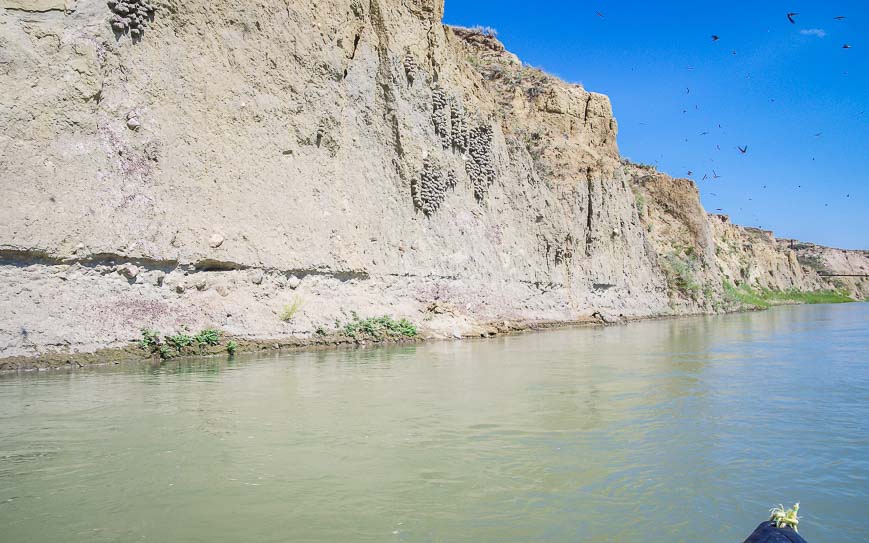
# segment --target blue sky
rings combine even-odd
[[[660,2],[616,0],[584,1],[446,0],[445,23],[467,26],[481,25],[496,28],[500,39],[526,63],[610,96],[620,129],[619,144],[622,155],[639,162],[652,163],[673,176],[690,177],[699,184],[705,209],[729,214],[733,222],[775,230],[777,237],[791,237],[838,247],[869,249],[869,84],[869,1]],[[797,12],[796,25],[788,22],[786,13]],[[749,146],[744,156],[736,147]],[[714,170],[720,178],[712,180]]]

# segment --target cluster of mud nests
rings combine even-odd
[[[145,0],[108,0],[107,5],[114,14],[111,20],[111,25],[114,31],[120,34],[128,34],[133,38],[140,38],[149,23],[153,21],[156,8],[151,4]]]

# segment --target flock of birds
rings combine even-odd
[[[799,13],[794,12],[790,12],[786,14],[788,21],[792,24],[796,25],[795,17],[799,16]],[[846,16],[836,16],[832,19],[836,21],[841,21],[846,19]],[[720,36],[712,34],[711,38],[713,42],[720,41]],[[850,49],[852,46],[846,42],[842,47],[844,49]],[[597,15],[602,16],[599,11]]]
[[[719,179],[722,177],[713,168],[710,173],[703,173],[702,181]],[[797,19],[800,14],[796,12],[787,12],[786,15],[787,20],[790,24],[797,25]],[[736,145],[736,151],[742,156],[748,154],[749,145]],[[837,22],[840,22],[848,18],[843,15],[837,15],[831,19]],[[722,39],[720,35],[716,34],[710,36],[713,43],[718,42]],[[851,49],[852,45],[848,43],[844,43],[841,48],[844,49]],[[687,176],[691,178],[694,174],[694,170],[687,170]],[[605,18],[605,15],[601,12],[595,12],[599,18]],[[698,135],[703,136],[709,135],[709,131],[703,131]],[[686,95],[690,95],[691,89],[686,86]],[[823,132],[818,132],[813,136],[820,137]],[[716,208],[716,212],[722,212],[724,208]],[[736,56],[737,50],[732,50],[731,54]],[[720,145],[716,145],[716,150],[721,151]],[[694,68],[690,66],[687,69],[691,72]],[[687,109],[683,109],[682,114],[687,113]],[[846,194],[844,198],[850,198],[850,194]],[[711,197],[718,194],[710,192]],[[802,185],[797,185],[798,190],[802,188]],[[828,207],[830,203],[825,203],[824,206]],[[695,109],[699,109],[699,105],[695,105]],[[718,124],[718,129],[722,128],[721,124]],[[748,201],[752,201],[752,197],[748,197]],[[775,99],[770,99],[771,102],[775,102]],[[861,111],[860,116],[865,112]],[[686,143],[689,138],[685,138]],[[763,185],[764,190],[767,185]],[[742,207],[738,209],[742,212]],[[643,125],[646,123],[639,123]],[[815,160],[813,156],[812,160]]]

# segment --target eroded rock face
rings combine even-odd
[[[834,249],[790,240],[777,240],[771,231],[732,224],[726,215],[706,214],[700,203],[698,190],[691,180],[673,178],[648,167],[626,164],[624,169],[631,176],[638,212],[659,265],[667,281],[672,307],[681,312],[730,310],[732,301],[727,299],[725,285],[777,291],[796,290],[806,292],[824,290],[843,291],[854,299],[865,299],[869,288],[869,279],[853,275],[866,275],[869,268],[869,252]]]
[[[863,300],[869,299],[869,251],[863,250],[846,250],[822,246],[790,239],[773,240],[778,244],[779,251],[787,254],[789,259],[795,261],[805,269],[811,270],[824,278],[825,283],[835,288],[844,290],[851,293],[853,297]]]
[[[270,338],[309,333],[351,312],[407,317],[447,337],[491,322],[644,316],[709,310],[722,278],[715,255],[720,229],[707,220],[692,185],[660,178],[653,191],[692,203],[677,214],[637,209],[635,175],[621,163],[616,142],[617,127],[608,98],[528,68],[491,36],[442,26],[443,3],[437,0],[213,1],[160,2],[157,18],[146,2],[77,0],[74,10],[39,12],[0,8],[0,182],[5,196],[0,221],[0,304],[13,310],[0,312],[0,357],[63,349],[88,351],[133,340],[141,327],[215,326],[246,337]],[[711,291],[674,292],[663,262],[676,243],[646,229],[659,221],[689,241],[702,263],[702,278]],[[142,31],[147,24],[147,38],[134,48],[114,33]],[[303,304],[291,323],[280,321],[281,308],[299,298]],[[431,313],[429,307],[450,307],[450,312]]]

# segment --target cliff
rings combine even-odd
[[[0,0],[0,182],[4,197],[0,233],[0,358],[54,352],[89,352],[130,343],[143,327],[171,330],[211,326],[250,340],[308,335],[350,314],[407,316],[434,336],[472,334],[491,322],[604,320],[725,310],[734,307],[723,294],[726,280],[801,291],[828,287],[828,280],[774,238],[707,217],[693,184],[622,163],[616,143],[617,127],[608,98],[525,66],[491,35],[442,25],[442,0],[201,1]],[[301,307],[289,322],[279,319],[283,306],[295,303]],[[865,294],[865,283],[841,286]]]
[[[794,254],[796,259],[804,269],[812,270],[824,279],[825,283],[834,287],[848,292],[858,299],[865,300],[869,297],[869,250],[846,250],[822,246],[790,239],[778,239],[777,243],[780,251]]]

